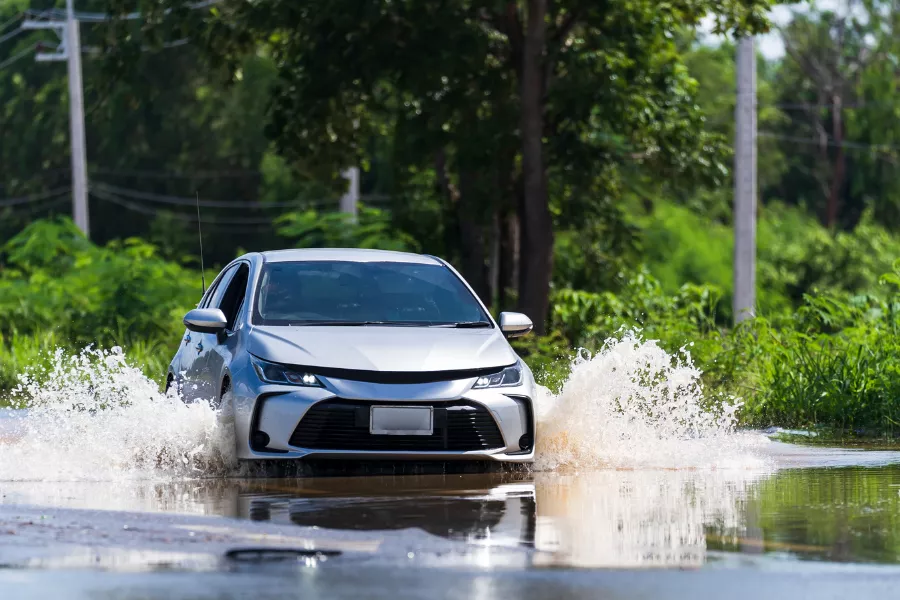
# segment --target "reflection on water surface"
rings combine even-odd
[[[209,514],[333,529],[380,531],[416,528],[433,535],[488,546],[524,546],[536,548],[534,564],[591,567],[697,567],[731,557],[764,554],[771,558],[886,563],[900,562],[900,468],[893,466],[788,469],[774,472],[663,470],[605,470],[573,474],[481,475],[235,480],[197,480],[177,482],[62,483],[32,482],[2,483],[2,503]]]

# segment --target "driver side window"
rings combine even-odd
[[[234,265],[222,273],[221,277],[218,277],[207,294],[205,301],[201,304],[200,308],[217,308],[232,276],[237,269],[239,265]]]
[[[237,322],[237,318],[244,303],[249,275],[249,269],[246,264],[242,263],[235,266],[236,271],[227,286],[219,286],[224,288],[224,292],[220,294],[217,289],[216,296],[219,297],[213,299],[214,305],[221,309],[227,320],[227,331],[233,331]]]

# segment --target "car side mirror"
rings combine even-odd
[[[499,322],[500,328],[504,335],[509,338],[513,338],[523,336],[530,332],[533,328],[533,323],[529,317],[522,313],[510,312],[502,312],[499,317]]]
[[[227,320],[223,312],[217,308],[199,308],[189,311],[184,317],[183,322],[188,330],[201,333],[218,333],[224,330],[227,326]]]

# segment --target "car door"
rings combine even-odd
[[[210,346],[207,339],[208,334],[187,330],[184,337],[181,350],[182,388],[182,398],[186,401],[194,401],[200,399],[211,399],[209,380],[205,371],[205,353]],[[217,277],[199,308],[217,307],[230,281],[237,269],[238,265],[231,265]]]
[[[204,351],[207,360],[204,366],[204,377],[208,378],[208,385],[211,392],[213,401],[219,401],[223,390],[221,385],[226,366],[230,364],[235,350],[239,343],[239,338],[243,323],[242,316],[244,312],[243,308],[246,300],[250,269],[248,263],[239,263],[237,270],[231,278],[224,293],[218,299],[218,307],[226,315],[227,325],[224,331],[218,334],[205,334],[204,344],[209,344]]]

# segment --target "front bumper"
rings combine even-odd
[[[521,386],[473,390],[474,379],[470,379],[420,384],[380,384],[320,377],[324,388],[309,388],[262,383],[256,379],[234,387],[233,397],[238,457],[242,459],[277,460],[313,457],[318,458],[414,460],[478,460],[525,463],[532,462],[534,457],[533,381],[529,374]],[[300,422],[315,405],[335,401],[360,401],[369,405],[381,403],[395,405],[410,403],[430,405],[438,409],[463,403],[491,416],[503,440],[492,447],[473,450],[423,450],[404,448],[364,450],[354,448],[352,442],[345,448],[303,448],[291,443]],[[264,432],[269,440],[263,449],[254,441],[256,432]]]

